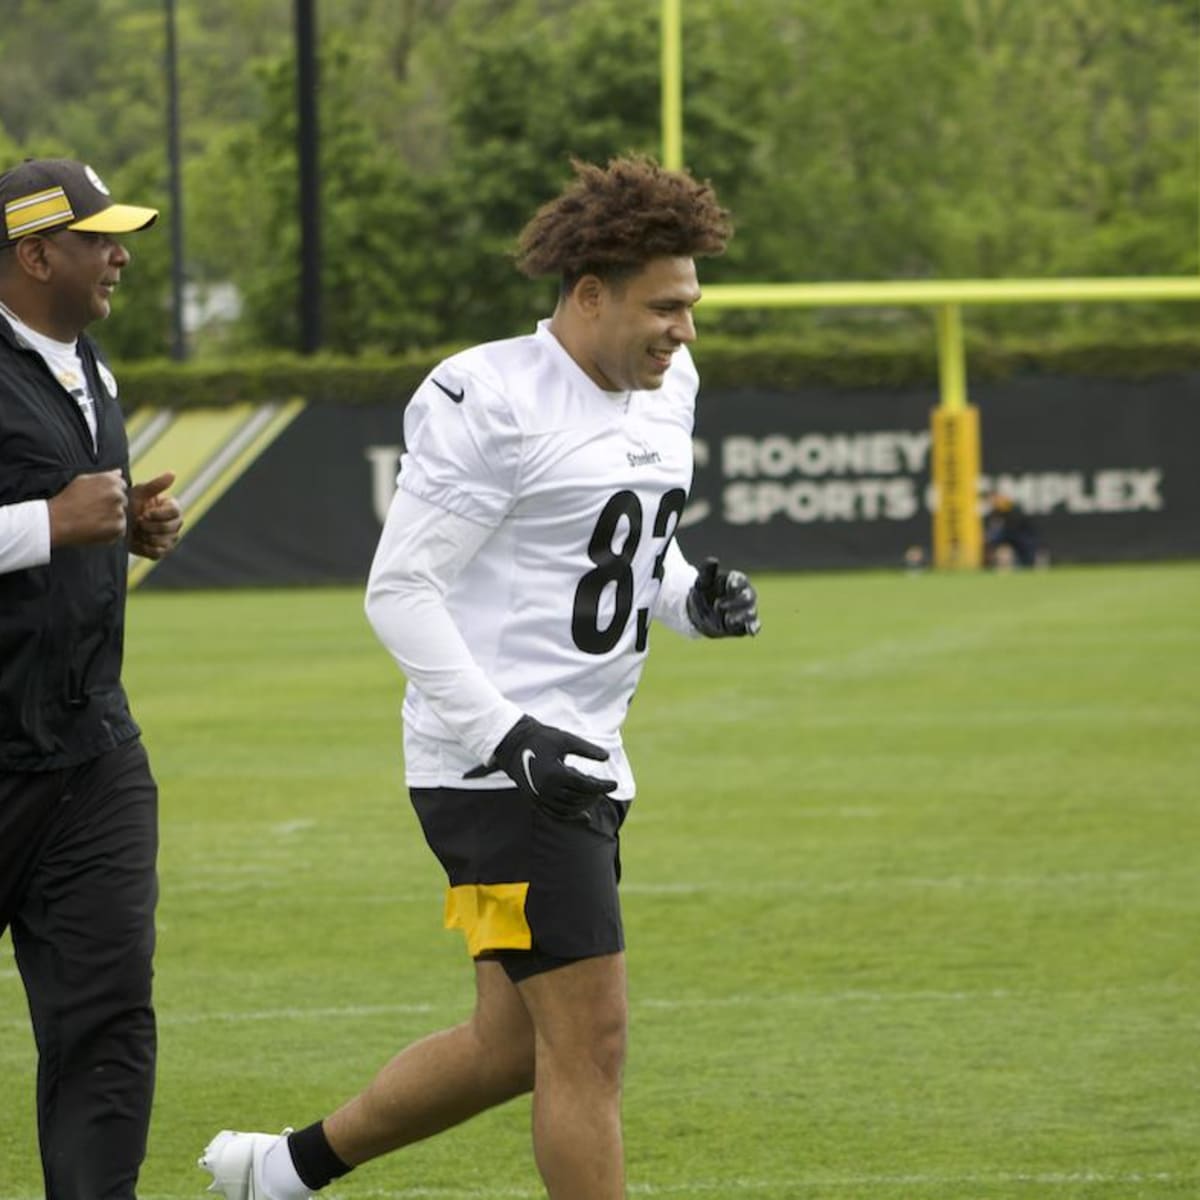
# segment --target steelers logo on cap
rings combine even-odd
[[[110,191],[90,165],[85,165],[84,170],[89,181],[93,187],[106,196],[110,195]]]

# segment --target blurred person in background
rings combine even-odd
[[[29,1006],[38,1053],[37,1108],[39,1141],[47,1200],[129,1200],[145,1153],[155,1071],[156,1035],[151,989],[156,897],[157,792],[121,680],[128,554],[160,558],[175,546],[183,520],[177,502],[167,496],[171,474],[131,487],[126,435],[114,377],[84,328],[105,316],[130,256],[118,238],[154,223],[156,210],[115,204],[95,171],[78,161],[29,159],[0,176],[0,596],[0,932],[9,927]]]
[[[1041,547],[1036,526],[1031,517],[1022,511],[1011,497],[998,491],[989,495],[984,520],[984,544],[985,564],[999,570],[1011,570],[1014,566],[1026,568],[1045,564],[1046,557]]]
[[[534,216],[521,235],[518,265],[526,275],[559,280],[558,306],[533,334],[475,347],[445,360],[422,383],[404,414],[405,456],[369,579],[365,608],[377,634],[408,678],[403,720],[406,779],[426,839],[447,873],[446,925],[463,931],[475,966],[476,1008],[468,1021],[404,1048],[363,1091],[323,1120],[282,1136],[222,1130],[199,1160],[228,1200],[301,1200],[362,1164],[532,1090],[534,1157],[551,1200],[618,1200],[625,1195],[620,1099],[627,1029],[626,970],[619,896],[619,833],[635,789],[620,730],[645,660],[652,620],[688,636],[741,637],[759,632],[756,594],[745,575],[708,558],[698,570],[686,561],[674,537],[692,480],[692,436],[698,377],[687,347],[694,339],[693,308],[701,297],[694,258],[722,253],[732,226],[709,186],[641,158],[622,158],[602,167],[576,162],[574,180]]]

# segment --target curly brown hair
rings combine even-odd
[[[697,181],[686,172],[667,170],[646,156],[615,157],[604,167],[574,159],[570,161],[576,177],[556,198],[543,205],[520,233],[516,261],[519,271],[532,278],[560,275],[565,290],[586,273],[610,280],[635,273],[647,262],[658,257],[719,255],[732,235],[730,213],[719,205],[710,183]]]

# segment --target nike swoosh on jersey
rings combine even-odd
[[[532,778],[530,770],[530,764],[535,757],[535,752],[531,749],[527,749],[522,752],[521,759],[522,768],[529,786],[535,795],[540,794]]]
[[[450,400],[457,404],[461,404],[465,395],[465,388],[462,388],[457,391],[452,390],[435,378],[431,380]]]

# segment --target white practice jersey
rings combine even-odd
[[[660,390],[607,393],[588,378],[542,321],[535,334],[475,347],[447,359],[423,382],[407,408],[398,491],[482,528],[471,555],[445,587],[444,606],[481,673],[512,708],[600,744],[611,756],[602,764],[571,758],[572,766],[618,780],[617,797],[632,797],[634,780],[621,745],[621,727],[644,665],[651,620],[656,616],[685,633],[684,598],[696,574],[672,542],[692,481],[692,439],[697,373],[685,346],[677,350]],[[404,704],[407,781],[413,787],[512,786],[502,773],[466,782],[462,775],[484,759],[479,746],[467,747],[454,731],[453,703],[435,708],[410,677]]]

